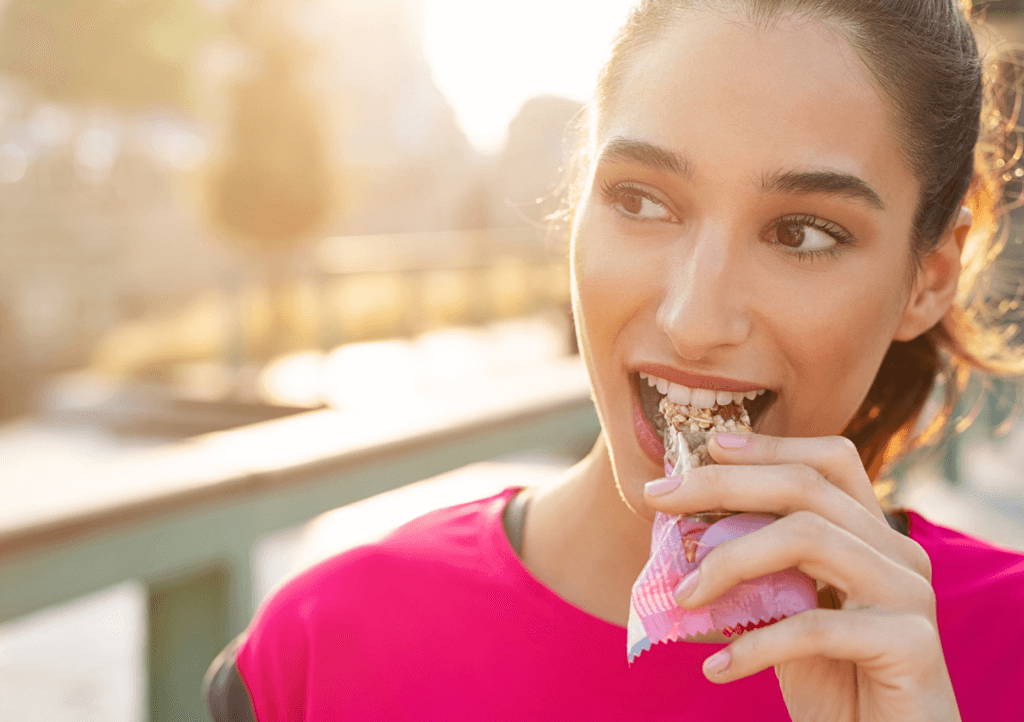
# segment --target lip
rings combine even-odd
[[[767,388],[763,385],[742,381],[717,377],[693,374],[670,367],[658,364],[642,364],[635,367],[634,371],[643,373],[661,378],[673,383],[691,388],[742,393]]]
[[[650,423],[643,412],[635,393],[631,393],[634,430],[638,444],[643,452],[656,464],[660,467],[664,464],[665,447],[660,436]]]

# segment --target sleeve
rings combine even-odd
[[[231,687],[237,690],[240,685],[247,692],[256,722],[304,722],[311,702],[310,694],[324,692],[311,680],[311,650],[315,647],[310,640],[316,638],[315,591],[300,582],[287,586],[272,597],[258,612],[252,623],[237,645],[233,667],[224,672]],[[235,717],[227,717],[228,722],[237,722]],[[233,682],[232,677],[237,677],[238,682]]]
[[[366,712],[395,706],[398,692],[392,677],[395,625],[381,620],[401,619],[403,610],[411,603],[409,594],[401,591],[409,581],[412,570],[425,575],[421,561],[408,562],[407,543],[396,549],[381,543],[354,548],[309,568],[281,586],[263,602],[245,633],[218,657],[207,676],[206,695],[215,722],[304,722],[308,719],[374,719]],[[418,537],[411,542],[423,547]]]
[[[215,658],[204,679],[203,692],[207,707],[213,722],[257,722],[250,694],[237,668],[237,653],[243,638],[239,636]]]

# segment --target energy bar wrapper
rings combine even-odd
[[[686,575],[697,568],[706,554],[719,543],[742,536],[768,525],[778,517],[769,514],[732,512],[719,510],[682,517],[657,513],[653,527],[650,558],[633,586],[627,631],[627,655],[630,662],[655,643],[673,641],[718,630],[728,638],[818,606],[815,581],[793,568],[742,582],[706,606],[696,609],[683,609],[675,603],[673,591]],[[709,434],[721,431],[740,433],[751,431],[749,417],[744,407],[733,404],[705,409],[677,405],[664,398],[659,409],[665,423],[664,430],[666,475],[679,475],[690,469],[712,463],[706,444]]]

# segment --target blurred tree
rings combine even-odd
[[[250,31],[245,39],[254,56],[253,72],[235,88],[233,96],[233,119],[221,167],[214,176],[210,191],[213,218],[262,269],[270,298],[270,320],[252,353],[260,360],[287,349],[292,335],[288,282],[289,262],[301,247],[316,236],[328,222],[334,206],[330,153],[323,129],[322,111],[305,82],[304,52],[281,23],[269,31],[264,23],[262,32]]]
[[[265,61],[255,77],[240,85],[234,93],[234,118],[226,161],[214,189],[217,219],[233,231],[248,248],[259,254],[274,256],[290,252],[323,224],[329,205],[329,164],[316,105],[296,80],[292,61],[284,50],[274,48],[265,52]]]
[[[201,11],[194,0],[10,0],[0,22],[0,72],[22,78],[48,98],[61,101],[109,104],[119,107],[170,107],[189,112],[195,110],[197,94],[193,84],[192,61],[198,47],[217,24],[210,14]]]

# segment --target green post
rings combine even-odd
[[[229,641],[243,632],[248,626],[255,612],[255,584],[252,557],[248,547],[234,549],[230,561],[229,588],[227,625]],[[250,530],[248,535],[242,537],[239,541],[243,543],[254,533]],[[213,657],[208,661],[212,662]]]
[[[226,568],[214,568],[168,583],[149,587],[149,698],[150,722],[201,722],[209,719],[201,693],[203,677],[211,661],[230,640],[233,611],[230,598],[231,582]]]

